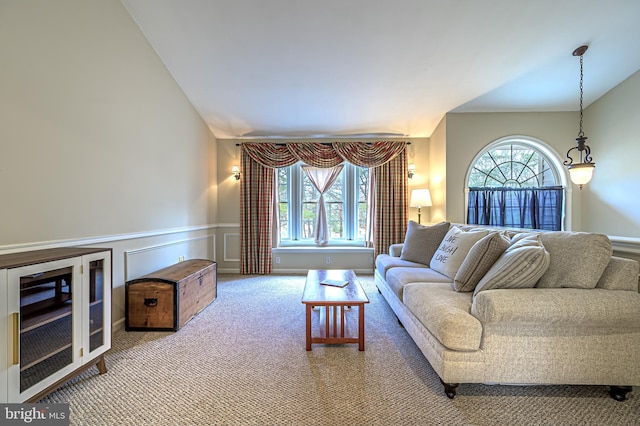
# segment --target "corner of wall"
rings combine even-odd
[[[446,174],[447,172],[446,165],[447,149],[446,151],[447,131],[447,114],[442,119],[430,137],[429,150],[429,187],[433,204],[429,213],[429,222],[433,223],[446,220],[447,216]]]

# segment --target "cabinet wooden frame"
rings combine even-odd
[[[0,402],[8,402],[7,370],[4,366],[8,366],[10,353],[9,336],[10,328],[12,325],[8,313],[6,300],[8,299],[7,275],[5,270],[0,269],[0,342],[7,342],[6,348],[4,350],[0,350]]]

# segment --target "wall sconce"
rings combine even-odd
[[[240,178],[241,173],[239,167],[237,166],[233,166],[232,169],[232,174],[236,180],[239,180]]]
[[[416,168],[415,164],[409,164],[408,167],[408,178],[411,179],[412,179],[415,173],[416,169]]]
[[[421,207],[428,207],[432,206],[432,203],[429,189],[414,189],[411,193],[410,203],[410,207],[418,207],[418,223],[421,224]]]
[[[584,134],[583,129],[583,56],[589,46],[582,46],[573,51],[573,56],[580,56],[580,118],[578,138],[576,138],[577,146],[568,150],[566,155],[567,159],[563,163],[568,169],[571,181],[582,189],[583,185],[589,183],[593,176],[595,166],[590,155],[590,147],[585,142],[587,138]],[[580,163],[574,163],[573,158],[569,155],[572,150],[577,150],[580,157]]]

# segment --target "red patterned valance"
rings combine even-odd
[[[407,142],[390,142],[380,141],[369,144],[363,143],[339,142],[334,142],[332,146],[340,156],[350,163],[360,167],[378,167],[388,162],[404,151]]]
[[[345,161],[360,167],[378,167],[393,159],[405,149],[407,142],[399,142],[379,141],[374,143],[354,142],[334,142],[330,144],[318,143],[291,142],[286,144],[268,143],[242,143],[242,148],[252,159],[265,167],[274,168],[286,167],[301,161],[314,167],[323,168],[334,167]]]

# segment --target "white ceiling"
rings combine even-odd
[[[640,0],[258,0],[121,0],[164,63],[217,138],[268,137],[329,137],[343,135],[359,135],[429,137],[446,112],[553,111],[577,111],[579,92],[579,58],[572,56],[573,50],[583,44],[590,45],[584,57],[584,103],[585,107],[640,69]]]

